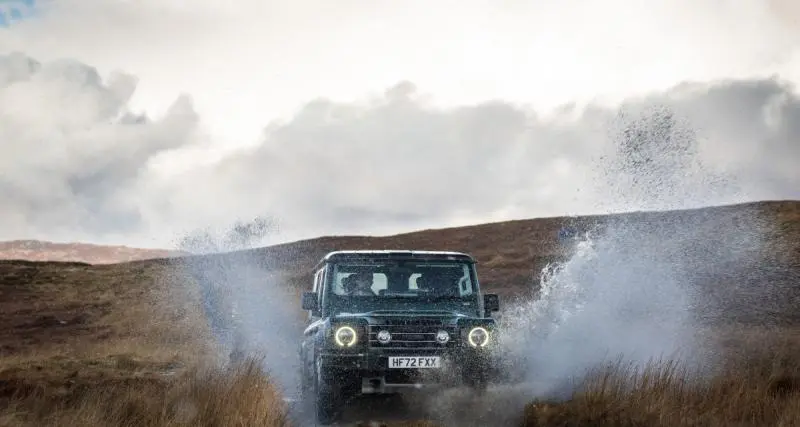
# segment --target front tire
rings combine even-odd
[[[486,372],[482,370],[478,370],[472,372],[466,376],[465,381],[466,385],[477,394],[480,396],[484,395],[487,390],[489,381],[488,380],[488,376]]]
[[[329,425],[337,421],[340,414],[339,412],[341,400],[337,387],[330,382],[323,373],[318,363],[314,379],[314,399],[315,415],[318,423],[324,425]]]

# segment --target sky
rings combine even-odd
[[[624,210],[676,208],[764,199],[800,199],[800,102],[795,84],[800,80],[800,6],[790,0],[672,0],[458,1],[315,0],[222,2],[206,0],[38,0],[30,14],[0,30],[0,240],[24,238],[168,247],[184,234],[198,228],[223,229],[238,221],[273,217],[280,230],[265,243],[333,234],[382,234],[518,218]],[[680,125],[669,142],[657,133],[646,152],[658,161],[634,171],[619,168],[632,157],[621,148],[621,128],[643,123],[659,127],[652,117],[667,108]]]

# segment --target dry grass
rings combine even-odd
[[[229,368],[219,368],[203,317],[198,292],[177,261],[150,261],[106,266],[0,261],[0,426],[167,426],[288,425],[286,406],[255,358]],[[655,364],[642,372],[620,362],[600,367],[578,387],[569,402],[531,402],[520,416],[523,426],[800,426],[800,329],[796,312],[776,310],[770,314],[786,320],[782,329],[761,328],[754,323],[737,327],[726,325],[709,330],[704,341],[712,347],[724,349],[724,363],[701,381],[675,363]],[[443,230],[433,230],[380,238],[326,238],[254,251],[255,256],[273,262],[272,273],[298,293],[308,285],[308,270],[328,249],[404,247],[463,250],[478,255],[488,289],[508,296],[527,292],[534,273],[546,263],[565,256],[551,241],[562,220],[544,219]],[[779,214],[788,248],[770,255],[793,269],[799,268],[800,204],[780,205]],[[434,427],[432,422],[394,422],[383,425],[398,427]],[[800,294],[795,287],[787,286],[784,308],[794,305],[789,298]],[[476,409],[458,406],[461,413]]]
[[[618,361],[597,368],[579,385],[571,399],[565,402],[531,402],[525,409],[523,426],[710,426],[800,426],[800,342],[795,329],[776,331],[756,337],[748,330],[724,333],[727,345],[722,364],[704,375],[672,361],[655,362],[641,369]]]
[[[95,358],[118,354],[135,353],[162,360],[174,358],[181,354],[208,352],[209,333],[204,323],[199,294],[196,287],[190,286],[191,280],[181,270],[166,262],[147,262],[113,265],[94,266],[72,263],[0,261],[0,368],[7,360],[36,359],[52,356],[76,358]]]
[[[192,369],[173,378],[159,377],[150,375],[107,377],[95,381],[75,379],[68,387],[50,387],[42,383],[28,387],[17,386],[13,393],[3,399],[4,410],[0,414],[0,425],[35,426],[250,426],[278,427],[288,425],[286,405],[277,391],[273,388],[258,359],[249,359],[230,368]],[[128,368],[136,364],[129,361]]]
[[[5,371],[5,388],[0,388],[0,425],[31,426],[249,426],[288,426],[286,405],[272,386],[258,359],[248,359],[242,364],[226,369],[192,368],[170,377],[170,366],[154,364],[130,358],[109,358],[104,361],[64,361],[43,366],[38,362],[24,362],[10,394],[9,367]],[[693,372],[671,362],[655,363],[640,371],[619,361],[597,368],[580,384],[571,399],[565,402],[533,402],[525,408],[523,426],[800,426],[800,341],[796,340],[797,330],[775,332],[773,336],[755,338],[746,331],[739,337],[730,332],[726,340],[730,354],[728,361],[710,376],[697,378]],[[373,425],[397,427],[435,427],[433,422],[394,422]],[[55,376],[64,379],[63,383],[53,382]],[[35,378],[36,371],[42,372],[42,378]]]
[[[67,263],[37,263],[0,260],[0,425],[61,425],[65,426],[134,425],[221,425],[218,420],[227,419],[248,426],[246,419],[266,425],[279,425],[284,412],[281,400],[264,375],[252,363],[228,370],[210,368],[218,365],[208,329],[203,321],[199,296],[186,275],[167,262],[149,262],[102,266]],[[261,423],[273,419],[273,424]]]

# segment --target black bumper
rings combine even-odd
[[[397,353],[369,352],[346,354],[334,352],[320,353],[319,358],[321,371],[327,380],[338,382],[345,380],[359,381],[365,377],[385,376],[395,378],[402,382],[409,381],[416,381],[411,377],[420,377],[425,378],[427,382],[443,382],[445,378],[461,381],[465,380],[469,381],[476,378],[485,379],[495,370],[490,355],[484,351],[468,349],[457,351],[431,353],[409,352]],[[429,369],[394,369],[389,367],[389,358],[394,356],[440,356],[442,360],[442,367]]]

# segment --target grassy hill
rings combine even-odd
[[[178,251],[136,248],[125,246],[115,246],[81,243],[61,243],[37,240],[15,240],[11,241],[0,242],[0,260],[7,260],[51,261],[72,262],[84,262],[92,264],[109,264],[140,260],[186,255],[186,253]]]
[[[703,314],[714,313],[713,323],[725,331],[725,349],[752,362],[738,377],[729,372],[705,389],[678,390],[675,377],[640,385],[641,398],[634,399],[621,388],[612,390],[614,381],[562,403],[538,402],[518,411],[524,425],[621,425],[638,420],[641,425],[682,425],[694,419],[695,425],[772,425],[779,420],[790,426],[800,418],[800,356],[800,333],[800,202],[778,201],[670,212],[648,212],[569,218],[544,218],[421,231],[382,237],[330,236],[233,253],[144,260],[106,265],[66,262],[0,261],[0,408],[0,425],[121,425],[126,422],[141,425],[234,425],[237,419],[246,425],[258,416],[260,425],[284,425],[286,407],[255,365],[240,366],[233,372],[218,368],[212,330],[204,317],[204,280],[214,281],[217,290],[238,280],[241,266],[249,267],[248,280],[279,285],[286,291],[272,296],[286,308],[299,304],[296,293],[308,286],[311,268],[327,251],[345,249],[413,249],[466,251],[477,257],[484,289],[500,293],[506,300],[536,292],[544,265],[571,258],[575,246],[558,242],[558,230],[567,224],[592,233],[594,241],[614,243],[611,260],[622,267],[641,260],[676,269],[702,292],[695,296],[706,299]],[[780,343],[781,363],[774,362],[777,353],[751,357],[750,348],[763,352],[775,348]],[[252,399],[230,399],[236,393],[252,395]],[[264,404],[274,408],[265,419]],[[693,403],[680,410],[681,399]],[[663,391],[657,385],[670,383]]]
[[[328,251],[348,249],[408,249],[465,251],[476,257],[482,286],[489,291],[498,293],[505,299],[536,294],[544,267],[549,263],[567,261],[574,251],[574,244],[561,244],[557,236],[561,227],[570,226],[584,232],[589,231],[597,240],[609,235],[630,240],[628,244],[640,246],[683,268],[693,263],[693,279],[708,299],[707,303],[749,322],[762,322],[761,315],[781,314],[772,321],[800,320],[800,311],[792,308],[800,306],[800,292],[795,292],[800,268],[800,202],[775,201],[676,211],[627,213],[597,216],[541,218],[484,224],[464,227],[424,230],[389,236],[332,236],[306,240],[211,257],[222,263],[241,262],[259,266],[293,288],[308,288],[311,278],[311,269]],[[772,301],[751,301],[760,295],[769,295]]]

